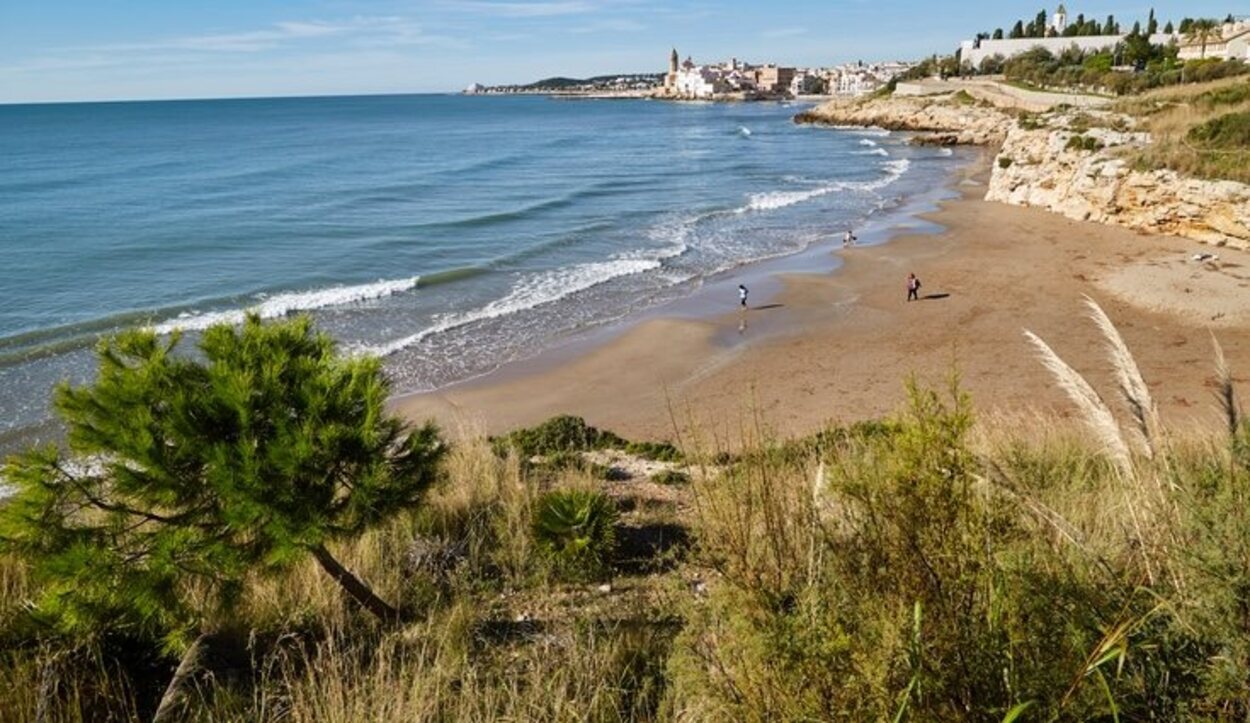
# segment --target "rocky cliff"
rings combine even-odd
[[[1150,142],[1148,134],[1109,128],[1072,128],[1072,114],[1047,119],[1045,127],[1024,127],[1013,122],[994,165],[986,199],[1015,205],[1041,207],[1074,219],[1114,224],[1149,232],[1170,234],[1217,245],[1250,248],[1250,186],[1230,181],[1211,181],[1184,177],[1167,170],[1135,170],[1127,159],[1134,149]],[[1107,115],[1100,119],[1124,128],[1132,121]]]
[[[972,102],[969,97],[917,98],[892,96],[884,98],[861,100],[833,100],[796,116],[795,122],[842,126],[873,126],[891,130],[917,132],[913,142],[935,145],[996,145],[1003,142],[1011,118],[994,108]]]
[[[932,97],[899,97],[831,101],[795,117],[796,122],[844,126],[870,126],[917,133],[912,142],[925,144],[1002,146],[993,166],[986,200],[1047,209],[1074,219],[1114,224],[1147,232],[1169,234],[1217,245],[1250,249],[1250,186],[1240,183],[1189,178],[1167,170],[1137,170],[1130,161],[1135,152],[1151,142],[1149,134],[1133,131],[1134,119],[1101,109],[1061,109],[1041,114],[1012,115],[962,94]]]

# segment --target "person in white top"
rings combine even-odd
[[[747,305],[747,300],[749,292],[745,286],[740,284],[738,287],[739,298],[740,300],[740,305],[745,308]]]
[[[848,229],[844,234],[843,243],[844,248],[851,247],[857,239],[857,237],[853,235],[852,231]]]

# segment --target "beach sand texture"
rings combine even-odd
[[[1076,413],[1042,368],[1022,331],[1035,331],[1119,408],[1102,340],[1082,305],[1086,294],[1102,305],[1131,345],[1166,423],[1175,428],[1219,425],[1213,392],[1212,333],[1216,334],[1240,384],[1250,380],[1250,254],[1219,248],[1217,262],[1192,262],[1193,252],[1212,250],[1184,239],[1144,235],[1121,228],[1075,221],[1048,212],[982,201],[987,171],[982,163],[954,181],[962,195],[927,217],[946,229],[937,235],[898,235],[884,245],[829,251],[843,255],[844,267],[833,273],[785,274],[780,294],[744,314],[732,310],[737,298],[726,298],[726,314],[704,321],[659,318],[643,321],[586,353],[508,366],[484,377],[435,392],[399,398],[395,406],[411,420],[435,419],[453,433],[496,433],[568,412],[633,439],[672,438],[692,425],[732,442],[741,426],[758,417],[777,435],[808,434],[829,422],[843,423],[881,416],[897,409],[905,397],[904,381],[913,374],[930,384],[942,384],[955,368],[981,414]],[[920,302],[906,303],[905,276],[914,271],[923,282]]]

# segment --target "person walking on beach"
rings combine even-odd
[[[848,248],[852,246],[857,239],[857,237],[853,235],[852,231],[849,229],[844,233],[843,244],[843,248]]]
[[[907,279],[907,301],[919,300],[918,292],[921,285],[920,280],[916,277],[914,273],[909,273]]]
[[[749,292],[745,286],[740,284],[738,287],[738,291],[740,302],[741,307],[746,308],[747,306],[747,300]]]

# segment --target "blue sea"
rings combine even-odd
[[[791,123],[800,104],[716,104],[416,95],[397,96],[0,106],[0,438],[40,427],[48,420],[48,392],[59,379],[86,380],[92,374],[91,347],[99,336],[131,325],[197,330],[254,309],[267,318],[307,311],[348,350],[383,355],[399,392],[431,389],[483,373],[584,332],[685,296],[748,263],[837,242],[843,231],[938,185],[958,160],[940,149],[914,147],[886,131],[814,128]]]

